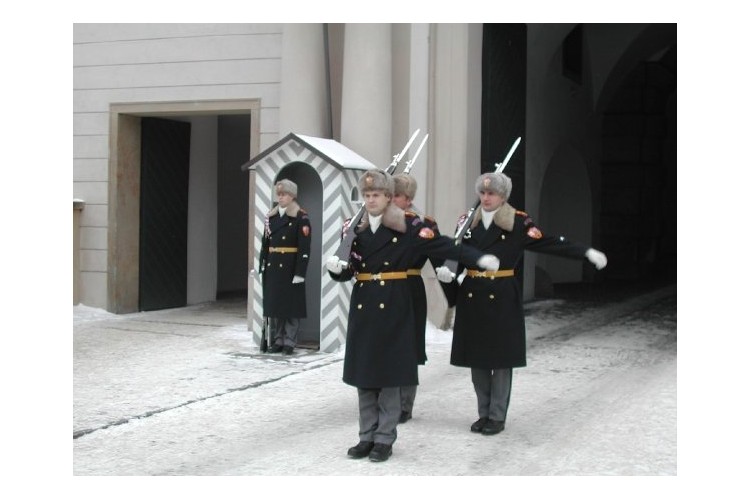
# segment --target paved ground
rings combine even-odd
[[[292,357],[259,355],[246,330],[244,301],[224,302],[163,311],[116,316],[80,307],[74,308],[73,475],[298,476],[432,476],[677,475],[676,332],[676,286],[645,289],[591,287],[563,289],[558,297],[527,305],[528,367],[515,371],[513,393],[506,431],[490,438],[467,431],[477,412],[468,370],[449,365],[451,331],[428,329],[428,364],[420,369],[420,384],[413,419],[400,427],[392,458],[382,464],[347,459],[346,449],[357,442],[356,390],[341,383],[342,353],[304,352]]]

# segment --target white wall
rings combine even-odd
[[[217,283],[217,178],[218,174],[217,163],[217,117],[212,116],[192,117],[188,198],[187,285],[187,304],[193,304],[215,300]]]
[[[281,26],[276,24],[73,24],[73,198],[84,199],[86,206],[81,215],[81,302],[87,306],[107,308],[107,243],[108,221],[109,110],[112,103],[146,103],[260,98],[261,102],[260,118],[260,150],[265,149],[277,140],[281,49]]]

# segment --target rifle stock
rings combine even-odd
[[[268,341],[267,337],[268,335],[267,328],[268,318],[264,316],[263,318],[262,331],[260,347],[260,351],[264,353],[268,351]]]

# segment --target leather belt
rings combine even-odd
[[[297,247],[269,247],[269,252],[272,253],[295,253],[299,250],[298,249]]]
[[[492,279],[497,278],[501,278],[514,276],[514,269],[502,269],[497,271],[489,271],[467,270],[467,276],[475,278],[490,278]]]
[[[421,269],[408,269],[406,272],[408,276],[421,276]]]
[[[358,281],[371,281],[382,280],[407,279],[407,271],[395,271],[393,272],[385,272],[373,274],[374,273],[361,273],[357,274],[356,279]]]

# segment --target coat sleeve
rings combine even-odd
[[[309,218],[307,214],[301,211],[300,210],[299,221],[297,227],[297,242],[298,250],[296,256],[294,275],[298,276],[305,277],[308,265],[311,248],[311,227]]]
[[[523,221],[515,221],[522,223],[523,230],[524,248],[531,251],[573,259],[586,260],[585,253],[590,247],[576,242],[570,241],[562,236],[545,235],[542,231],[527,214],[521,213],[519,216]]]
[[[440,235],[417,218],[412,221],[408,221],[408,227],[415,241],[415,246],[417,253],[424,255],[431,259],[450,259],[471,266],[476,266],[478,260],[483,254],[478,250],[470,246],[456,243],[453,239],[446,236]]]
[[[435,220],[430,217],[425,216],[424,221],[425,225],[433,231],[436,236],[441,236],[438,226]],[[443,265],[446,259],[437,257],[432,257],[429,259],[434,269],[436,269]]]

